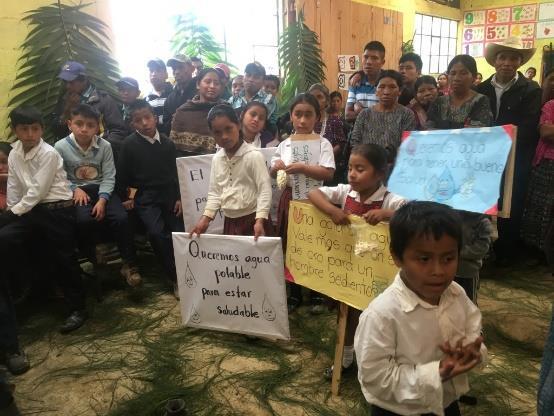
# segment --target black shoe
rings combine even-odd
[[[66,334],[75,330],[81,327],[84,323],[88,317],[87,313],[84,311],[78,311],[78,310],[71,313],[59,330],[61,334]]]
[[[6,354],[5,359],[6,368],[7,367],[11,374],[15,375],[19,375],[23,374],[29,370],[30,366],[29,362],[25,354],[18,352],[10,354]]]
[[[356,369],[357,367],[355,359],[348,367],[342,367],[341,375],[344,376],[348,376],[356,373]],[[325,368],[323,373],[324,377],[327,381],[332,379],[333,371],[333,366],[332,366]]]

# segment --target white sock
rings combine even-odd
[[[342,366],[345,368],[349,367],[353,362],[354,358],[354,346],[344,346],[343,356],[342,361]]]

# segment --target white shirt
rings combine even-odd
[[[335,169],[335,164],[333,148],[330,142],[320,135],[320,156],[317,165],[327,168]],[[279,160],[282,160],[286,166],[292,163],[292,155],[291,140],[290,137],[280,143],[277,147],[275,154],[271,160],[271,167]],[[290,175],[287,175],[287,186],[292,186]]]
[[[501,98],[504,92],[513,86],[518,80],[519,75],[516,71],[515,77],[506,84],[500,84],[496,79],[496,74],[492,77],[491,81],[491,85],[495,88],[496,96],[496,112],[495,119],[498,118],[499,111],[501,102]]]
[[[19,216],[31,211],[37,204],[50,202],[71,200],[73,196],[63,165],[63,160],[59,153],[50,145],[40,139],[39,144],[25,154],[21,142],[16,142],[8,158],[9,173],[7,187],[7,208]]]
[[[443,383],[439,373],[439,363],[443,356],[438,346],[448,339],[451,345],[464,338],[464,346],[475,340],[481,333],[481,313],[466,295],[462,287],[453,281],[442,295],[438,306],[432,305],[422,300],[404,284],[398,274],[393,283],[380,295],[369,304],[365,311],[361,314],[355,336],[354,344],[358,365],[358,378],[367,401],[385,409],[403,415],[416,415],[431,413],[442,416],[446,407],[469,390],[467,372]],[[486,359],[486,347],[482,344],[481,351],[483,363]]]
[[[352,189],[350,185],[346,184],[339,184],[334,187],[327,187],[325,186],[318,188],[329,200],[332,204],[340,204],[343,209],[348,195],[357,202],[361,203],[360,196],[358,192]],[[374,202],[383,201],[382,209],[392,210],[396,210],[407,202],[404,198],[396,194],[390,192],[385,196],[387,189],[383,184],[370,196],[363,203],[368,205]]]
[[[150,144],[155,144],[153,143],[157,142],[161,143],[159,131],[157,129],[153,138],[144,135],[137,130],[136,132],[142,137],[147,140]]]
[[[256,213],[256,218],[268,218],[271,206],[272,196],[271,181],[264,157],[258,150],[244,141],[233,157],[229,158],[226,154],[224,149],[219,149],[212,159],[209,188],[207,201],[203,215],[213,218],[220,207],[225,216],[231,218],[237,218]]]

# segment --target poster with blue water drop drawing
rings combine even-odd
[[[510,151],[513,145],[516,131],[513,125],[493,127],[406,132],[398,152],[395,166],[388,183],[389,190],[412,200],[424,200],[442,203],[457,209],[494,215],[498,213],[498,201],[503,174],[507,164]]]

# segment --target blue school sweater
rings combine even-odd
[[[110,143],[104,139],[95,136],[92,141],[91,146],[84,152],[77,143],[72,132],[72,134],[55,143],[55,149],[59,152],[63,159],[65,169],[73,191],[78,187],[91,184],[99,185],[99,196],[108,200],[114,189],[116,172],[113,155]]]

